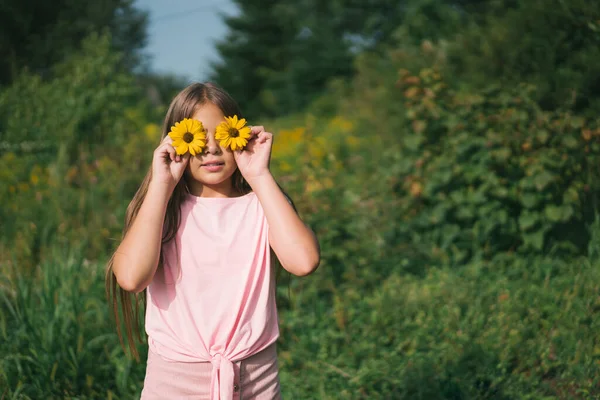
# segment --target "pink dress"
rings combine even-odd
[[[246,397],[270,399],[279,397],[279,382],[275,344],[279,336],[278,318],[275,300],[275,276],[271,263],[267,221],[257,196],[251,192],[243,196],[232,198],[205,198],[188,195],[181,205],[181,223],[175,239],[163,246],[164,264],[156,273],[147,290],[147,303],[145,326],[149,344],[149,355],[142,399],[160,398],[209,398],[213,400]],[[174,393],[184,388],[185,397]]]

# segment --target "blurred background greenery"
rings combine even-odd
[[[237,0],[238,14],[223,17],[230,33],[216,44],[221,61],[212,63],[210,77],[236,97],[250,121],[260,121],[276,134],[271,170],[319,237],[322,249],[322,267],[308,278],[283,278],[278,291],[282,334],[279,346],[282,388],[289,399],[600,399],[600,223],[598,216],[600,133],[600,2],[580,0],[294,0]],[[149,72],[144,63],[148,15],[129,0],[74,1],[5,0],[0,7],[0,284],[0,399],[138,399],[146,367],[122,353],[103,293],[105,263],[119,241],[126,208],[149,165],[166,108],[173,95],[187,83],[180,77]]]

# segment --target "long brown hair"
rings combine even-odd
[[[240,108],[229,94],[215,84],[209,83],[194,83],[182,90],[172,101],[166,114],[159,143],[164,139],[170,130],[171,126],[185,118],[191,118],[202,105],[211,103],[219,107],[225,116],[238,115],[241,119],[242,115]],[[139,356],[136,346],[135,339],[143,343],[140,324],[140,317],[146,306],[146,289],[139,293],[128,292],[120,287],[113,272],[113,266],[115,254],[113,254],[107,264],[105,280],[107,300],[111,305],[119,339],[122,347],[126,352],[126,348],[123,338],[119,316],[119,301],[122,310],[128,344],[129,348],[135,359],[139,362]],[[167,243],[175,237],[180,223],[180,204],[186,193],[187,189],[185,173],[174,189],[168,203],[164,221],[162,243]],[[122,235],[123,239],[134,221],[141,207],[147,193],[152,176],[152,167],[150,167],[138,190],[135,194],[127,209]],[[234,188],[236,192],[243,195],[248,193],[252,190],[237,168],[232,177]],[[279,264],[278,277],[282,267],[271,249],[271,258],[275,264]],[[158,268],[162,266],[163,255],[161,247]],[[286,194],[292,206],[296,209],[293,203]],[[145,307],[140,309],[140,303]]]

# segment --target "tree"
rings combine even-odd
[[[244,112],[251,115],[264,114],[265,104],[270,102],[265,97],[263,90],[267,82],[273,79],[272,74],[286,69],[290,55],[288,45],[292,42],[297,29],[295,22],[288,13],[287,6],[278,1],[253,0],[249,1],[234,0],[240,10],[239,16],[224,16],[224,20],[229,29],[227,37],[216,45],[222,61],[212,65],[211,79],[222,86],[237,100]]]
[[[426,2],[435,9],[433,0],[375,0],[367,2],[358,0],[283,0],[277,1],[235,0],[240,11],[238,16],[223,16],[230,33],[216,45],[222,61],[213,64],[211,78],[225,88],[235,97],[246,112],[255,115],[276,116],[300,110],[321,93],[329,80],[336,77],[349,77],[353,72],[353,57],[358,53],[391,43],[395,40],[394,33],[410,13],[415,4]],[[438,14],[442,14],[449,7],[441,4]],[[439,29],[439,23],[431,26],[430,30]]]
[[[49,2],[42,0],[3,0],[0,4],[0,55],[0,86],[10,83],[24,67],[45,77],[50,71],[53,64],[62,60],[70,53],[80,48],[82,39],[94,32],[107,31],[111,34],[113,49],[123,53],[123,65],[132,71],[142,60],[141,49],[146,45],[146,36],[147,14],[135,8],[132,0],[101,0],[93,1],[57,0]]]
[[[600,15],[600,3],[586,0],[572,0],[567,2],[560,0],[501,0],[489,2],[486,12],[480,15],[459,32],[449,51],[449,60],[455,75],[461,80],[466,77],[469,83],[481,86],[488,85],[491,80],[511,86],[522,81],[537,85],[537,100],[543,108],[548,109],[565,106],[572,106],[580,110],[597,106],[600,89]]]

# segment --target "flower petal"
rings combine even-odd
[[[239,137],[237,138],[236,139],[237,146],[240,150],[241,149],[247,144],[247,141],[244,139]]]
[[[176,148],[176,150],[177,154],[181,155],[185,154],[188,150],[188,143],[184,142],[181,145]]]
[[[183,135],[180,131],[173,127],[171,131],[170,133],[169,131],[169,138],[170,136],[173,140],[180,139],[184,136]]]
[[[247,126],[240,129],[239,128],[239,133],[240,137],[249,138],[250,138],[251,134],[251,128]]]
[[[204,132],[200,131],[199,133],[194,134],[194,138],[193,139],[194,141],[198,140],[203,141],[206,139],[206,134],[205,136]]]
[[[201,153],[206,144],[204,141],[198,140],[194,140],[191,144],[190,142],[190,146],[194,146],[194,147],[197,151],[197,153]]]
[[[239,130],[240,129],[246,124],[246,119],[243,118],[239,120],[235,127]]]
[[[228,131],[228,126],[226,122],[223,122],[217,126],[215,134],[215,138],[218,140],[223,140],[227,137],[229,136]]]

